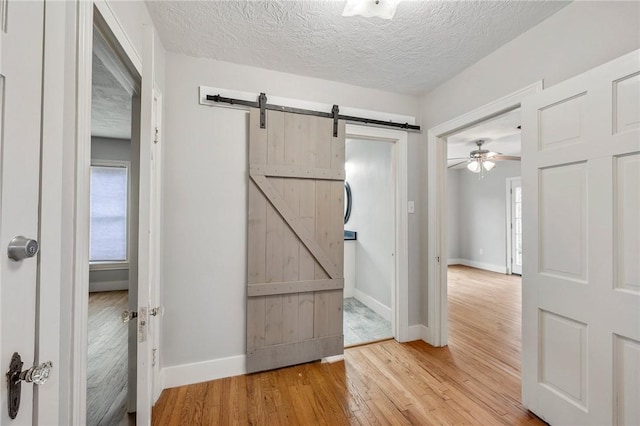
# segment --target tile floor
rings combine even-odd
[[[344,301],[344,320],[343,324],[344,340],[344,345],[347,346],[369,342],[376,340],[392,337],[390,321],[387,321],[355,298],[346,298]]]

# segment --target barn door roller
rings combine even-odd
[[[344,120],[348,122],[364,124],[377,127],[388,127],[415,132],[420,132],[420,126],[390,121],[379,120],[353,116],[340,115],[338,105],[333,105],[331,112],[325,112],[271,104],[267,104],[267,95],[261,92],[256,102],[239,99],[224,97],[220,95],[206,95],[206,100],[221,103],[258,108],[260,111],[260,128],[266,128],[266,110],[272,110],[297,114],[316,116],[332,119],[334,123],[333,128],[333,136],[337,138],[337,132],[338,128],[337,124],[338,120]]]

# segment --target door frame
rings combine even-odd
[[[142,79],[141,86],[145,84],[145,79],[153,80],[153,64],[148,66],[152,71],[147,75],[143,75],[143,61],[111,7],[105,0],[77,1],[77,12],[76,98],[75,127],[76,134],[73,209],[74,215],[71,239],[73,243],[71,256],[73,260],[72,281],[71,343],[70,372],[71,401],[69,403],[69,424],[84,424],[86,420],[86,413],[88,321],[89,264],[89,210],[91,127],[91,116],[92,64],[94,13],[96,11],[134,69]],[[151,135],[151,114],[141,115],[140,126],[145,130],[141,132],[141,152],[140,171],[150,170],[150,156],[143,156],[143,144],[149,151],[150,137],[146,140],[142,137]],[[150,174],[140,174],[140,200],[150,197]],[[140,276],[149,279],[149,255],[139,258],[139,270],[147,271]],[[149,218],[144,219],[145,213],[141,205],[138,212],[140,226],[149,222]],[[145,31],[145,48],[150,44],[153,48],[153,40],[147,40],[152,33]],[[147,424],[151,419],[137,418],[139,424]],[[146,283],[147,290],[150,283]]]
[[[393,336],[398,342],[405,342],[410,340],[409,332],[408,299],[408,164],[408,135],[406,131],[387,129],[346,123],[345,139],[378,140],[392,143],[392,164],[394,177],[395,207],[394,233],[395,237],[395,273],[391,304],[392,314],[391,324]]]
[[[447,266],[447,219],[446,215],[447,205],[446,199],[447,193],[447,154],[446,138],[450,135],[463,129],[513,110],[520,108],[523,99],[532,94],[537,93],[543,90],[543,81],[541,80],[519,90],[460,116],[432,128],[428,130],[427,141],[427,199],[428,203],[427,216],[428,231],[427,264],[428,271],[427,282],[428,304],[428,329],[426,341],[434,346],[446,346],[448,341]]]
[[[512,222],[512,217],[513,195],[511,192],[512,183],[515,181],[521,181],[521,176],[519,177],[512,177],[506,178],[506,224],[505,222],[506,230],[506,265],[507,275],[513,275],[513,231],[511,226]]]

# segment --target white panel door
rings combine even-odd
[[[522,162],[524,238],[523,312],[523,405],[551,424],[584,425],[640,425],[640,51],[636,51],[537,94],[523,103],[523,153]]]
[[[37,362],[35,348],[36,326],[36,305],[38,256],[18,261],[9,259],[7,253],[9,242],[15,237],[21,235],[31,239],[38,239],[40,162],[43,34],[44,6],[42,2],[3,1],[0,7],[0,132],[0,286],[1,329],[0,334],[0,368],[2,372],[0,411],[0,424],[32,425],[34,394],[32,384],[22,383],[20,408],[15,419],[10,421],[7,402],[8,394],[5,373],[8,369],[13,352],[20,353],[24,371]]]

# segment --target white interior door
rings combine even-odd
[[[16,235],[38,240],[41,125],[43,18],[44,9],[42,1],[25,2],[15,1],[5,2],[0,6],[0,97],[3,101],[0,105],[0,190],[1,194],[0,211],[0,274],[1,296],[0,367],[3,373],[0,407],[0,424],[31,425],[34,406],[34,385],[22,382],[20,408],[14,421],[9,419],[7,380],[4,376],[14,352],[20,353],[24,371],[38,361],[35,354],[37,273],[38,263],[37,256],[18,261],[7,258],[7,247]]]
[[[153,295],[158,289],[153,288],[159,281],[152,281],[153,271],[152,261],[154,252],[152,243],[159,244],[159,240],[152,238],[154,218],[157,213],[153,209],[152,192],[156,186],[152,156],[155,136],[154,101],[154,28],[146,25],[144,33],[140,108],[140,127],[136,132],[139,136],[139,209],[137,293],[137,341],[136,408],[136,421],[138,425],[150,425],[153,390],[153,358],[152,354],[154,335],[157,331],[158,317],[151,304]]]
[[[522,194],[521,179],[513,179],[510,181],[511,211],[510,225],[511,239],[511,273],[514,274],[522,275]]]
[[[524,210],[523,341],[523,404],[551,424],[592,425],[640,425],[640,201],[640,51],[636,51],[533,96],[523,103],[523,204]]]

